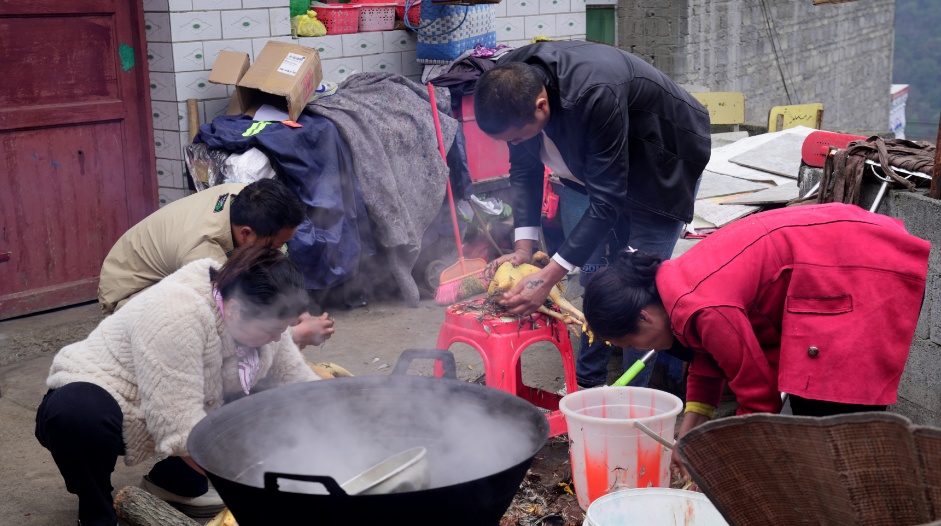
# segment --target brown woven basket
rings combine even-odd
[[[763,414],[719,419],[692,430],[677,443],[678,455],[694,480],[732,526],[790,526],[797,525],[856,526],[912,526],[941,520],[941,429],[914,426],[905,417],[887,413],[859,413],[823,418],[799,417]]]

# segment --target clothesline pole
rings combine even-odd
[[[931,183],[929,191],[929,198],[941,199],[941,118],[939,120],[938,134],[936,138],[936,145],[932,175]]]

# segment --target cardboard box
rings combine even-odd
[[[227,114],[242,114],[253,115],[262,104],[269,104],[286,111],[292,120],[297,120],[307,102],[322,80],[322,70],[318,51],[311,48],[275,41],[269,41],[258,56],[254,64],[249,65],[250,61],[248,54],[224,50],[220,52],[209,77],[209,82],[236,86],[236,91],[230,102]]]

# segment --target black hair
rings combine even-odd
[[[270,237],[275,235],[284,228],[295,228],[304,220],[306,211],[305,206],[300,200],[286,185],[274,179],[266,178],[250,183],[233,198],[230,211],[230,221],[232,225],[250,227],[258,237]]]
[[[218,290],[224,300],[235,298],[242,304],[243,311],[248,318],[283,319],[296,317],[307,310],[309,301],[303,278],[296,266],[281,252],[272,248],[252,245],[246,245],[236,250],[220,270],[210,269],[210,279],[215,289]]]
[[[638,322],[641,310],[652,303],[657,303],[661,301],[656,287],[655,276],[663,260],[659,255],[625,250],[618,254],[618,258],[616,262],[595,272],[587,284],[583,298],[584,313],[589,327],[597,339],[608,340],[635,333],[638,328]]]
[[[483,132],[491,135],[502,133],[511,127],[519,128],[535,121],[535,102],[544,87],[541,78],[529,64],[514,62],[498,66],[482,74],[476,84],[474,98],[474,108],[476,123]]]

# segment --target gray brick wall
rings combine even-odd
[[[742,91],[745,95],[747,124],[767,126],[769,110],[772,106],[820,102],[824,104],[824,129],[865,133],[882,132],[888,129],[894,28],[894,0],[860,0],[848,3],[814,6],[810,0],[619,0],[618,9],[619,46],[642,57],[681,83],[704,87],[712,91]],[[790,101],[785,90],[779,63],[783,69]]]
[[[902,220],[909,232],[932,243],[925,297],[915,336],[898,391],[898,403],[890,409],[911,418],[916,424],[941,426],[941,201],[927,198],[922,192],[893,191],[878,211]]]

